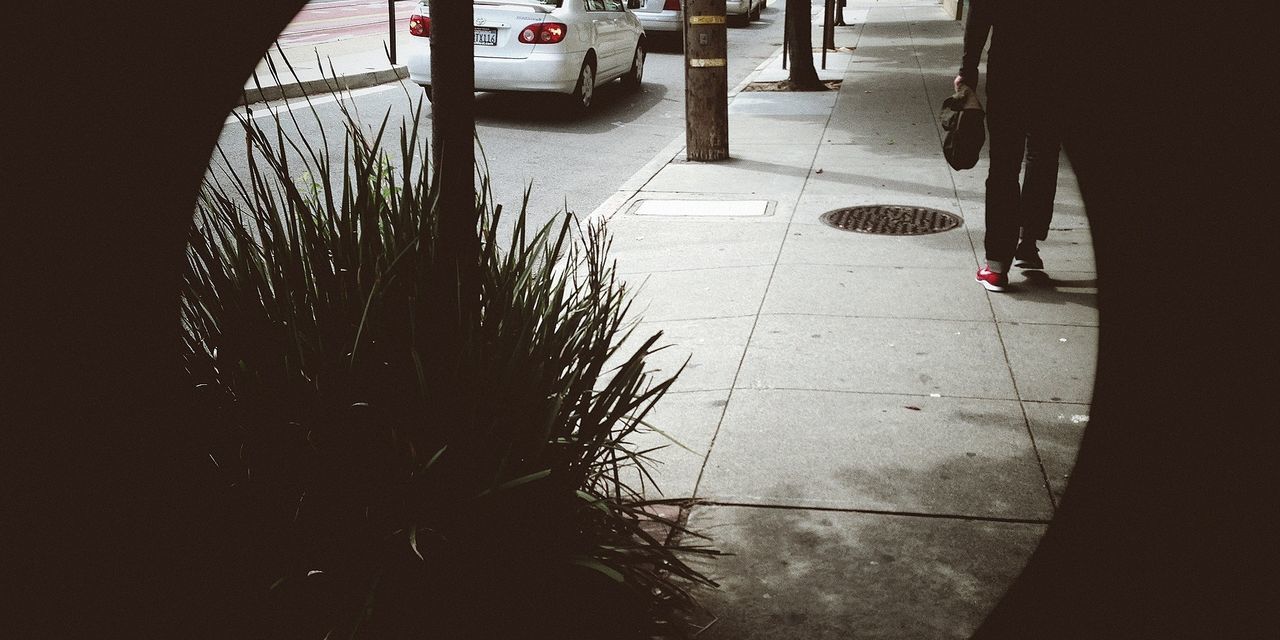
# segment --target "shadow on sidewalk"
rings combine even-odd
[[[718,620],[700,638],[715,640],[808,640],[858,638],[965,638],[977,627],[1023,568],[1045,530],[1044,524],[783,508],[709,506],[695,507],[694,528],[711,536],[718,548],[734,555],[719,558],[711,568],[722,589],[698,593]],[[882,494],[900,503],[910,503],[913,491],[936,490],[938,484],[974,465],[972,458],[959,458],[928,469],[892,469],[875,474],[852,474],[848,480],[860,489]],[[987,473],[999,477],[1003,462],[988,460]]]

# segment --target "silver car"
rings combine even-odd
[[[682,32],[683,17],[682,13],[681,0],[628,0],[628,6],[639,19],[646,33],[667,33],[678,34]]]
[[[745,26],[751,22],[760,18],[761,11],[766,5],[766,0],[726,0],[726,15],[730,24],[735,24],[735,26]]]

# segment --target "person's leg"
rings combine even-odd
[[[1022,186],[1020,211],[1023,241],[1032,243],[1046,239],[1052,216],[1057,183],[1061,137],[1059,131],[1052,124],[1042,119],[1028,128],[1025,173]]]
[[[989,142],[989,173],[986,181],[984,246],[987,263],[993,272],[1008,273],[1019,237],[1020,225],[1020,189],[1019,180],[1026,139],[1026,135],[1016,111],[1017,105],[1002,98],[988,98],[987,119]]]

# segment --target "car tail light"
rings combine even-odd
[[[553,22],[546,22],[528,25],[519,35],[518,40],[523,43],[532,44],[554,44],[563,41],[567,33],[567,24]]]
[[[412,15],[409,22],[410,34],[414,36],[426,37],[430,37],[430,17],[422,15]]]
[[[680,0],[666,0],[662,9],[672,11],[680,11]]]

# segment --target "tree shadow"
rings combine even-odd
[[[933,517],[796,508],[707,505],[694,507],[691,529],[710,536],[713,546],[732,555],[707,561],[703,566],[721,585],[720,590],[698,590],[697,594],[717,619],[701,637],[712,639],[769,639],[921,638],[966,638],[977,627],[1023,568],[1045,530],[1046,522],[1012,522],[956,517]],[[853,490],[909,502],[935,490],[939,483],[975,464],[972,457],[963,456],[926,469],[887,469],[874,472],[850,471],[841,479]],[[998,478],[1005,463],[989,460],[991,477]]]

